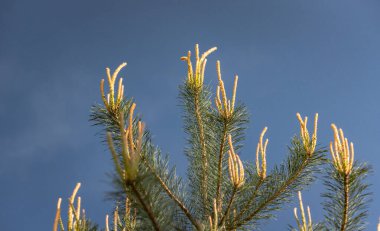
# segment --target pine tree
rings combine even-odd
[[[136,113],[136,104],[133,99],[124,96],[124,87],[122,77],[116,83],[119,73],[127,64],[121,64],[112,74],[110,68],[106,69],[109,91],[105,92],[105,79],[101,80],[100,89],[103,104],[92,106],[91,121],[103,129],[103,141],[107,143],[113,160],[114,171],[111,177],[115,190],[109,195],[117,204],[113,215],[112,228],[109,227],[109,215],[106,216],[106,230],[212,230],[257,230],[264,221],[275,217],[275,212],[281,209],[298,194],[301,215],[299,219],[297,208],[293,209],[297,227],[289,229],[302,231],[321,230],[332,230],[351,231],[364,230],[368,204],[370,200],[369,186],[365,179],[370,171],[370,166],[354,160],[354,145],[349,143],[342,130],[332,124],[334,139],[330,145],[332,160],[327,159],[327,150],[317,145],[318,113],[314,119],[313,133],[311,135],[307,127],[308,118],[296,113],[300,126],[300,135],[292,138],[288,150],[288,154],[284,161],[268,171],[266,160],[268,140],[264,138],[268,127],[263,128],[257,146],[255,163],[243,162],[239,156],[244,139],[245,129],[249,121],[248,110],[244,105],[236,100],[238,76],[235,77],[231,98],[229,98],[222,78],[220,61],[215,64],[219,83],[214,96],[211,91],[211,87],[204,84],[204,75],[208,56],[215,51],[216,47],[212,48],[200,55],[198,45],[195,45],[195,64],[191,61],[191,52],[180,59],[187,63],[187,76],[180,88],[180,100],[183,111],[184,129],[187,136],[187,144],[184,151],[188,160],[187,179],[184,180],[176,174],[175,168],[169,168],[168,159],[152,141],[149,131]],[[323,172],[326,191],[322,196],[324,200],[325,220],[313,224],[309,206],[306,217],[302,199],[301,192],[313,183]],[[80,210],[80,197],[77,198],[77,208],[74,204],[79,185],[69,199],[67,230],[72,231],[97,230]],[[53,230],[65,230],[60,213],[60,198]]]

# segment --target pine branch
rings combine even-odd
[[[218,169],[216,195],[216,202],[219,207],[221,204],[221,187],[223,175],[223,159],[225,152],[225,148],[227,137],[227,123],[225,120],[224,123],[222,131],[222,138],[220,143],[218,161]],[[223,216],[222,221],[224,218]]]
[[[214,177],[212,169],[216,167],[216,165],[210,163],[211,157],[213,154],[210,147],[214,147],[215,137],[210,129],[210,114],[211,110],[210,97],[210,92],[204,87],[200,89],[192,87],[190,84],[186,83],[180,87],[180,95],[181,103],[184,109],[184,117],[185,131],[189,134],[188,139],[189,147],[187,147],[185,151],[189,161],[188,174],[191,192],[190,193],[191,196],[190,201],[192,213],[197,215],[197,218],[201,220],[208,217],[212,210],[213,187],[209,187],[213,180],[209,177]],[[208,165],[207,172],[208,172],[207,176],[203,175],[206,171],[204,158],[206,156]],[[199,131],[201,127],[203,131]],[[206,182],[205,179],[209,179]],[[196,98],[199,100],[194,100]]]
[[[217,162],[211,162],[218,165],[216,172],[216,185],[213,187],[216,187],[216,195],[213,197],[216,198],[217,204],[220,208],[222,205],[222,195],[225,195],[227,191],[230,186],[230,182],[224,176],[228,174],[227,165],[228,167],[226,153],[228,151],[227,136],[229,133],[231,136],[235,151],[239,151],[241,147],[241,143],[244,139],[244,133],[246,126],[248,122],[248,114],[245,106],[240,104],[239,104],[231,114],[230,117],[226,118],[219,114],[220,113],[214,112],[212,115],[210,124],[212,125],[211,129],[213,129],[215,134],[216,146],[212,149],[214,153],[218,153],[217,157]]]
[[[227,204],[227,207],[218,225],[219,227],[223,225],[224,223],[224,219],[225,221],[226,217],[228,217],[231,207],[232,204],[235,198],[236,194],[238,190],[238,189],[235,185],[232,192],[232,193],[229,200]]]
[[[354,161],[354,146],[352,142],[349,144],[348,139],[345,137],[342,129],[338,129],[335,124],[331,124],[331,127],[334,133],[334,141],[330,142],[330,150],[332,157],[332,161],[325,177],[324,183],[327,189],[327,193],[321,195],[327,198],[324,207],[327,212],[326,218],[327,228],[345,231],[363,230],[365,227],[364,219],[367,215],[367,206],[370,200],[368,190],[369,185],[364,181],[366,176],[371,169],[365,165],[359,165],[357,161]]]
[[[152,146],[149,133],[150,132],[146,131],[143,138],[143,146],[141,156],[142,160],[138,168],[139,175],[139,187],[148,193],[144,198],[150,206],[154,206],[152,210],[155,216],[156,221],[160,223],[159,227],[167,227],[176,226],[171,213],[165,212],[165,210],[174,212],[174,206],[178,206],[171,203],[167,203],[170,198],[163,199],[162,197],[167,193],[158,180],[157,177],[163,174],[167,169],[167,164],[159,159],[159,150]],[[112,133],[115,141],[116,152],[118,152],[118,158],[122,161],[124,157],[120,154],[121,150],[120,119],[117,113],[114,113],[101,106],[94,106],[92,110],[91,120],[94,121],[95,125],[102,125],[105,131]],[[124,184],[122,179],[117,179],[121,174],[115,174],[113,182],[118,190],[111,194],[111,197],[116,198],[121,201],[125,199],[125,192],[128,197],[133,198],[136,191],[128,189]],[[124,110],[124,120],[127,120],[132,103],[132,100],[123,100],[121,103],[122,107],[118,110]],[[137,128],[137,124],[140,119],[137,117],[133,119],[134,128],[133,133],[136,138]],[[175,177],[174,177],[171,182],[165,182],[171,184],[168,188],[176,187],[177,183]],[[151,219],[150,213],[147,213],[149,218]],[[142,206],[141,208],[146,208],[146,206]],[[157,197],[161,199],[153,199]],[[141,215],[138,219],[142,219]],[[149,166],[146,165],[150,162]],[[135,195],[137,199],[139,197]],[[139,224],[141,227],[141,222]]]
[[[344,178],[343,184],[344,186],[344,200],[343,217],[341,226],[340,231],[345,231],[348,221],[348,216],[349,198],[349,174],[344,174],[343,178]]]
[[[219,209],[228,206],[228,201],[223,201],[222,196],[230,194],[233,190],[233,186],[231,189],[231,183],[227,177],[228,173],[228,168],[227,157],[226,153],[229,149],[227,139],[227,134],[231,135],[231,140],[234,145],[235,151],[239,151],[241,147],[241,143],[244,138],[244,133],[246,126],[248,122],[248,114],[245,106],[240,103],[228,117],[223,114],[217,111],[215,111],[211,114],[210,129],[213,130],[215,138],[214,147],[212,147],[212,153],[217,153],[217,155],[212,155],[216,160],[211,159],[211,163],[212,163],[218,167],[210,170],[215,173],[210,175],[214,176],[215,181],[212,187],[216,188],[215,193],[212,198],[216,198],[216,201]]]
[[[230,229],[235,229],[243,226],[256,224],[261,219],[267,219],[274,215],[269,213],[281,208],[280,206],[290,201],[296,191],[300,191],[307,186],[314,182],[315,178],[315,173],[319,173],[319,166],[324,163],[325,159],[324,156],[325,150],[317,150],[311,155],[308,154],[299,140],[296,137],[292,142],[292,148],[290,148],[290,155],[285,163],[275,168],[263,183],[263,187],[259,191],[258,196],[255,201],[256,203],[250,206],[248,215],[238,213],[242,215],[236,218],[235,226],[227,227]],[[240,206],[245,207],[244,199],[240,202]],[[240,211],[241,207],[237,210]]]
[[[146,204],[145,200],[138,190],[137,189],[136,185],[133,183],[129,185],[136,196],[139,202],[142,206],[148,215],[150,219],[155,230],[158,231],[160,230],[159,226],[157,222],[154,214],[151,208],[148,204]]]
[[[168,186],[165,182],[155,171],[152,166],[150,166],[148,162],[145,162],[146,166],[152,171],[164,190],[167,194],[180,208],[191,222],[197,230],[201,230],[200,224],[195,219],[187,208],[185,204],[175,195],[175,193],[170,190]]]
[[[371,193],[368,192],[369,186],[365,180],[366,176],[370,173],[371,168],[364,164],[359,164],[356,160],[352,166],[352,171],[349,175],[339,171],[335,167],[333,163],[330,163],[326,174],[325,175],[324,184],[328,192],[321,194],[325,199],[323,207],[326,212],[325,219],[326,228],[329,229],[351,231],[356,231],[365,230],[365,219],[368,215],[367,207],[369,205]]]
[[[209,164],[208,163],[208,158],[206,149],[205,138],[204,125],[205,121],[202,120],[203,116],[201,115],[200,102],[200,97],[199,92],[203,90],[201,89],[194,89],[194,108],[196,119],[197,124],[199,132],[199,141],[201,150],[202,160],[202,181],[201,186],[203,201],[204,205],[207,205],[207,190],[208,192],[207,184],[208,168]]]
[[[244,213],[245,214],[256,198],[260,188],[264,181],[264,179],[260,177],[256,184],[255,184],[253,193],[252,194],[246,202],[246,203],[243,208],[242,208],[237,216],[237,217],[241,217]]]
[[[194,178],[194,186],[196,186],[196,190],[200,189],[200,195],[194,198],[196,200],[200,199],[200,204],[198,205],[202,210],[201,214],[202,218],[207,218],[211,211],[209,208],[212,203],[210,203],[211,198],[208,197],[209,193],[209,182],[210,154],[206,142],[213,136],[206,130],[207,122],[207,118],[210,111],[210,102],[207,98],[209,95],[207,91],[204,87],[204,77],[208,55],[218,49],[216,47],[209,49],[200,56],[198,43],[195,47],[195,69],[193,69],[191,58],[191,53],[189,50],[187,56],[181,57],[182,60],[187,62],[187,79],[181,91],[181,97],[185,110],[185,126],[189,125],[192,126],[189,140],[192,147],[188,155],[191,162],[189,166],[193,167],[192,171],[197,170],[202,170]]]

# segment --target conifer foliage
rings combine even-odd
[[[370,193],[365,179],[370,170],[367,165],[354,160],[354,145],[349,143],[342,130],[332,124],[333,140],[330,145],[331,158],[327,157],[327,150],[317,145],[318,114],[315,115],[312,135],[307,128],[308,118],[296,113],[300,128],[300,134],[291,140],[285,160],[271,169],[267,169],[267,147],[270,141],[265,137],[267,126],[263,129],[257,144],[255,163],[241,161],[240,154],[249,117],[246,107],[237,100],[238,75],[234,77],[234,84],[231,89],[225,86],[221,73],[221,64],[217,60],[216,67],[218,82],[215,94],[211,93],[211,87],[204,84],[207,56],[216,51],[216,47],[209,49],[201,55],[196,44],[194,58],[190,51],[181,59],[187,64],[187,76],[180,88],[180,104],[183,110],[184,130],[187,135],[187,143],[184,152],[188,160],[187,179],[183,180],[176,173],[175,168],[169,168],[168,156],[162,155],[159,148],[153,144],[149,130],[136,111],[138,107],[132,98],[126,97],[122,78],[117,77],[126,64],[122,64],[113,72],[108,68],[106,69],[108,89],[106,93],[104,78],[100,83],[100,90],[103,103],[92,107],[91,121],[102,128],[103,140],[108,146],[113,161],[114,169],[112,176],[114,190],[109,196],[117,203],[112,216],[106,215],[105,224],[105,231],[156,230],[208,230],[212,231],[227,230],[257,230],[264,221],[274,217],[276,211],[281,209],[298,195],[299,207],[294,209],[296,227],[289,226],[293,230],[307,231],[318,230],[329,230],[352,231],[364,230]],[[83,231],[99,229],[88,220],[80,206],[82,199],[76,197],[80,184],[78,184],[69,200],[66,228],[61,216],[61,199],[59,199],[53,230]],[[313,183],[323,173],[326,191],[322,196],[324,200],[325,220],[313,223],[310,208],[304,209],[301,192]]]

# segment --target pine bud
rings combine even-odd
[[[107,77],[109,86],[109,92],[106,98],[106,95],[104,89],[104,79],[101,80],[100,85],[100,89],[103,102],[105,106],[108,111],[117,111],[124,96],[124,86],[122,83],[123,79],[121,77],[119,80],[116,98],[115,100],[115,87],[116,79],[118,75],[122,68],[123,68],[128,64],[126,63],[122,63],[114,72],[111,76],[111,70],[108,68],[106,68]]]
[[[60,198],[59,197],[57,204],[56,214],[55,216],[53,228],[53,231],[57,231],[58,229],[59,220],[61,219],[61,212],[60,214],[61,203],[62,199]]]
[[[207,59],[206,59],[208,55],[217,50],[216,46],[212,48],[203,53],[201,57],[199,57],[199,46],[197,43],[195,46],[195,57],[196,59],[195,70],[194,72],[191,60],[191,53],[192,52],[188,51],[188,55],[186,56],[181,57],[181,60],[186,61],[188,66],[187,81],[189,85],[195,89],[199,89],[203,87],[204,77],[205,68],[206,68]]]
[[[234,110],[236,97],[236,93],[238,80],[238,76],[236,75],[235,77],[232,96],[231,101],[227,99],[226,89],[225,91],[224,83],[221,76],[220,61],[218,60],[216,64],[217,73],[219,84],[217,87],[215,102],[217,108],[220,114],[221,115],[226,119],[230,118],[231,117]],[[222,93],[222,98],[220,97],[220,93]]]
[[[338,129],[335,124],[331,124],[331,127],[334,133],[334,141],[330,142],[330,151],[332,155],[334,165],[337,170],[342,173],[349,174],[350,174],[354,161],[354,146],[352,142],[351,142],[349,146],[348,139],[344,137],[344,134],[342,129]]]
[[[229,135],[228,138],[230,149],[228,152],[229,154],[228,164],[230,177],[232,184],[237,188],[238,188],[243,185],[245,180],[244,173],[244,168],[242,163],[239,157],[235,152],[233,147],[231,135]]]
[[[302,199],[302,195],[300,191],[298,191],[298,195],[299,203],[301,214],[301,222],[299,219],[296,206],[294,209],[294,216],[296,220],[299,230],[300,231],[313,231],[312,224],[311,214],[309,206],[307,206],[308,220],[306,220],[306,218],[303,203]]]
[[[67,226],[68,230],[69,230],[73,229],[73,223],[75,212],[73,209],[74,207],[74,201],[77,193],[81,185],[81,183],[77,183],[70,198],[69,199],[68,216],[68,222]]]
[[[256,166],[257,174],[263,179],[267,178],[266,177],[266,151],[269,140],[267,138],[264,145],[263,142],[263,138],[267,130],[267,127],[265,127],[262,132],[260,136],[259,141],[257,145],[256,154]],[[261,167],[260,164],[260,156],[261,158]]]
[[[305,119],[302,119],[301,115],[298,113],[296,114],[298,121],[299,119],[300,127],[300,136],[302,140],[304,148],[308,155],[311,156],[314,152],[316,147],[317,139],[317,131],[318,117],[318,113],[315,114],[314,125],[314,131],[311,139],[307,128],[307,125],[308,117],[305,117]]]

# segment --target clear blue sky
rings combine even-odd
[[[231,90],[234,73],[239,75],[238,99],[247,105],[252,116],[241,157],[247,161],[254,161],[254,149],[259,133],[264,126],[268,126],[269,148],[267,155],[270,166],[283,160],[291,137],[299,131],[295,113],[312,116],[316,111],[320,114],[319,139],[321,145],[327,145],[332,138],[331,123],[335,122],[355,144],[356,159],[370,163],[374,168],[374,174],[369,178],[375,198],[371,204],[368,230],[374,230],[380,213],[379,153],[380,135],[380,1],[333,1],[329,0],[309,1],[302,0],[294,1],[185,1],[179,0],[153,1],[133,0],[115,1],[83,0],[79,1],[29,0],[0,0],[0,9],[0,225],[3,230],[15,230],[16,225],[22,230],[51,230],[57,197],[67,198],[77,181],[82,182],[81,196],[88,215],[103,226],[105,214],[110,212],[113,203],[104,200],[105,192],[111,189],[105,174],[111,170],[112,164],[106,148],[95,134],[99,131],[88,123],[90,105],[100,101],[98,86],[100,79],[104,77],[106,65],[114,68],[124,60],[129,63],[123,74],[126,78],[126,94],[136,98],[138,112],[144,115],[144,119],[154,135],[154,142],[171,155],[171,162],[179,167],[179,175],[184,175],[186,163],[183,153],[185,143],[177,97],[177,88],[186,76],[186,66],[178,59],[198,42],[202,50],[215,46],[220,49],[209,58],[206,81],[216,84],[215,61],[221,59],[224,80]],[[304,203],[311,205],[314,221],[323,218],[319,194],[324,188],[318,183],[304,194]],[[279,219],[262,225],[262,230],[285,230],[288,224],[294,224],[291,205],[277,214]]]

